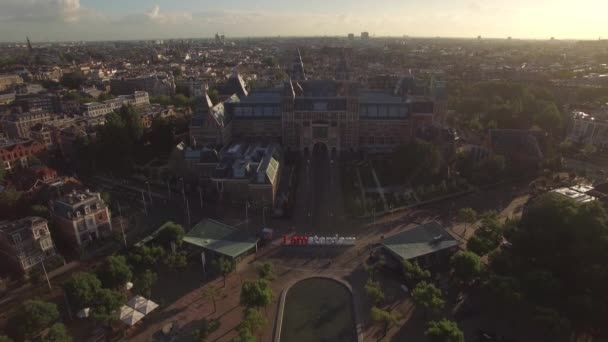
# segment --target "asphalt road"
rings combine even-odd
[[[299,183],[296,196],[295,227],[297,232],[331,235],[344,231],[344,220],[342,198],[339,176],[339,160],[330,156],[326,148],[318,146],[310,156],[303,155],[299,175]]]

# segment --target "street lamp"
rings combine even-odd
[[[151,193],[151,189],[150,184],[148,180],[146,180],[145,183],[147,185],[148,193],[150,201],[151,207],[153,204],[153,199]]]

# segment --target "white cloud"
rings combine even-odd
[[[170,23],[174,24],[184,20],[192,20],[192,13],[188,12],[181,12],[177,11],[167,12],[160,12],[160,5],[156,5],[150,10],[144,13],[149,20],[161,24],[165,24]]]
[[[66,23],[77,22],[83,16],[91,12],[80,5],[80,0],[3,0],[0,4],[0,20],[6,20],[21,21],[25,20],[38,21],[61,21]]]

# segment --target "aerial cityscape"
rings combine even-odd
[[[597,1],[597,11],[575,28],[557,23],[570,9],[564,1],[499,4],[495,1],[466,4],[459,0],[445,8],[444,27],[436,15],[429,15],[425,32],[423,19],[403,14],[415,10],[422,14],[438,10],[435,4],[398,4],[382,0],[373,8],[364,3],[298,4],[260,3],[258,7],[236,1],[201,9],[200,4],[136,1],[119,5],[91,0],[31,1],[0,0],[0,341],[236,341],[309,342],[418,341],[440,342],[515,341],[608,342],[608,295],[608,45],[596,20],[606,5]],[[541,9],[548,11],[543,27],[528,18]],[[574,8],[570,14],[579,19],[582,10]],[[400,17],[417,28],[397,23]],[[500,9],[504,18],[488,13]]]

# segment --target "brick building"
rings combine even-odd
[[[350,73],[343,55],[339,62],[334,80],[313,80],[307,78],[301,56],[298,51],[291,65],[290,78],[282,88],[256,91],[249,93],[239,75],[232,75],[223,87],[219,87],[220,95],[230,93],[226,100],[214,106],[204,96],[199,102],[199,110],[195,111],[190,129],[191,140],[199,145],[219,145],[224,146],[233,141],[279,143],[287,151],[312,151],[316,144],[324,145],[333,153],[345,151],[388,151],[398,145],[408,142],[420,131],[432,125],[436,109],[434,97],[422,96],[427,91],[418,91],[417,80],[410,75],[402,76],[381,76],[366,85],[348,80]]]
[[[34,112],[12,113],[8,115],[0,122],[6,135],[11,138],[29,138],[31,131],[30,131],[33,126],[39,123],[44,123],[52,120],[54,118],[48,112],[36,111]]]
[[[110,236],[112,231],[111,214],[107,206],[101,197],[100,193],[85,191],[75,191],[52,202],[51,209],[57,231],[57,235],[75,247],[80,247],[98,239]]]
[[[25,140],[9,140],[4,142],[0,142],[0,167],[4,167],[5,171],[11,171],[16,168],[21,167],[28,167],[30,158],[45,150],[46,146],[34,140],[27,139]]]

